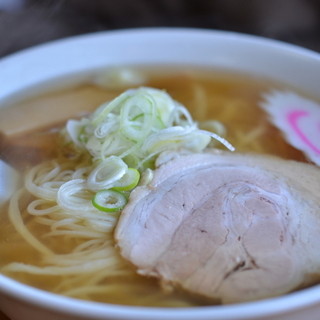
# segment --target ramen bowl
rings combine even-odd
[[[155,28],[104,32],[70,38],[46,44],[20,52],[4,58],[0,62],[0,106],[5,107],[27,97],[55,88],[62,88],[67,85],[85,82],[98,70],[111,67],[164,65],[168,66],[209,68],[233,72],[237,72],[273,80],[304,91],[314,97],[319,99],[320,57],[317,53],[291,45],[258,37],[234,33],[208,30]],[[97,319],[103,320],[112,319],[132,320],[159,319],[186,320],[191,319],[206,320],[275,319],[280,320],[291,319],[318,319],[320,312],[320,286],[318,285],[278,297],[252,302],[238,304],[184,308],[166,308],[125,306],[79,300],[54,294],[31,287],[0,274],[0,309],[13,320],[31,319],[64,320]]]

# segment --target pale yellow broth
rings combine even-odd
[[[278,155],[284,158],[305,161],[304,155],[286,143],[281,134],[269,121],[267,116],[258,106],[263,94],[272,89],[285,87],[270,81],[258,79],[247,76],[214,71],[194,70],[157,71],[146,70],[147,80],[143,85],[164,89],[175,99],[186,106],[197,121],[218,120],[226,127],[226,139],[234,145],[237,152],[254,152]],[[43,160],[60,156],[59,131],[67,119],[80,117],[91,112],[103,102],[117,96],[123,89],[106,89],[90,84],[85,84],[75,87],[40,95],[17,104],[7,109],[0,110],[0,127],[3,134],[0,147],[1,156],[23,172],[29,167]],[[188,294],[165,284],[161,284],[156,280],[137,275],[129,263],[122,262],[127,274],[115,276],[111,279],[101,279],[101,285],[108,281],[108,291],[97,294],[75,296],[79,298],[118,304],[177,307],[214,304],[219,302]],[[7,215],[7,206],[3,206],[0,215],[0,266],[14,261],[37,265],[42,265],[41,256],[21,238],[9,221]],[[62,276],[32,276],[22,273],[10,273],[9,276],[35,287],[57,293],[63,293],[60,282],[67,279]],[[80,240],[69,240],[54,238],[42,238],[47,228],[34,223],[33,218],[25,215],[24,218],[31,231],[57,252],[64,253],[77,244]],[[75,277],[68,277],[69,286],[81,286],[81,280]],[[23,207],[30,200],[24,199]],[[218,143],[215,147],[222,147]]]

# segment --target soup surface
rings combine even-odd
[[[8,203],[1,206],[0,221],[0,266],[3,273],[22,282],[45,290],[78,298],[117,304],[176,307],[208,305],[219,303],[186,293],[169,285],[136,274],[134,268],[121,258],[114,243],[112,230],[108,232],[99,232],[92,235],[83,235],[81,221],[78,221],[78,230],[69,230],[57,221],[53,231],[50,227],[53,217],[44,217],[27,214],[26,209],[33,197],[24,191],[9,207]],[[307,161],[302,153],[287,144],[282,135],[269,121],[267,115],[258,107],[263,95],[273,89],[283,89],[284,86],[265,80],[258,79],[243,75],[224,73],[219,71],[189,70],[142,70],[137,70],[144,80],[139,85],[147,86],[166,90],[174,99],[186,106],[201,128],[215,130],[232,144],[236,148],[236,152],[252,152],[277,155],[283,158]],[[115,97],[127,88],[137,86],[130,83],[124,83],[114,86],[89,83],[41,95],[0,110],[0,127],[1,131],[0,150],[1,158],[24,174],[33,166],[46,160],[56,159],[63,162],[68,152],[66,146],[61,147],[60,131],[68,118],[77,119],[93,111],[102,103]],[[47,255],[36,250],[17,232],[8,217],[9,208],[14,211],[14,204],[28,230],[48,248],[53,255]],[[92,260],[97,262],[96,269],[90,270]],[[76,162],[68,161],[67,166],[77,166]],[[90,257],[84,255],[90,247]],[[15,266],[24,264],[25,269]],[[218,143],[214,147],[223,148]],[[99,262],[104,261],[99,268]],[[83,272],[86,268],[90,272]]]

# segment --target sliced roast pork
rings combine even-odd
[[[136,188],[132,193],[128,204],[124,209],[115,232],[116,239],[122,255],[136,266],[140,274],[153,276],[194,293],[218,300],[222,303],[232,303],[260,299],[283,294],[312,283],[320,272],[320,172],[317,166],[266,156],[248,155],[213,151],[208,153],[164,156],[160,157],[159,164],[150,183]]]

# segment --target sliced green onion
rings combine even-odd
[[[101,190],[95,194],[92,200],[92,203],[94,207],[101,211],[106,212],[117,212],[121,210],[126,205],[127,201],[126,196],[121,193],[117,191],[113,190]]]
[[[126,173],[121,179],[117,181],[115,185],[112,189],[112,190],[121,191],[127,191],[131,190],[136,187],[139,182],[140,178],[140,174],[138,170],[134,168],[128,168],[127,172]]]
[[[113,100],[109,102],[107,102],[101,105],[93,114],[91,120],[94,127],[96,127],[103,122],[106,118],[108,114],[112,112],[117,113],[123,102],[127,100],[132,94],[131,90],[128,90],[121,94]]]
[[[75,120],[69,120],[66,125],[66,130],[70,137],[72,142],[77,146],[82,148],[82,144],[81,144],[85,139],[84,135],[85,131],[85,125],[87,125],[88,121],[87,119],[83,119],[79,121]]]
[[[126,172],[128,168],[123,160],[116,156],[111,156],[104,160],[93,170],[92,170],[87,179],[87,184],[90,190],[97,191],[103,189],[108,189],[112,187],[115,182],[121,179]]]
[[[140,113],[135,116],[131,119],[130,120],[130,121],[134,121],[140,119],[138,118],[142,119],[140,118],[144,117],[144,113],[142,113],[144,112]]]
[[[138,142],[145,138],[151,131],[153,126],[156,110],[154,99],[149,94],[142,91],[131,97],[127,99],[127,100],[123,105],[120,112],[120,130],[123,135],[129,140]],[[142,113],[143,115],[134,120],[129,120],[141,114]]]
[[[182,105],[171,98],[165,91],[146,87],[127,90],[113,100],[103,104],[88,118],[84,118],[78,121],[72,119],[64,133],[68,135],[68,140],[72,140],[79,148],[75,151],[82,152],[88,152],[93,158],[93,163],[102,162],[115,155],[127,164],[124,172],[118,162],[94,169],[88,179],[88,188],[96,192],[103,189],[110,189],[114,187],[116,182],[121,179],[129,166],[142,170],[148,167],[153,168],[155,159],[161,152],[171,150],[186,149],[193,152],[202,152],[210,143],[213,138],[233,152],[234,147],[225,139],[216,133],[199,129],[197,124],[192,118],[188,110]]]
[[[231,151],[235,151],[235,150],[234,146],[225,139],[220,136],[219,135],[212,132],[211,132],[204,130],[198,130],[200,134],[201,133],[207,135],[216,140],[226,147],[228,149]]]

